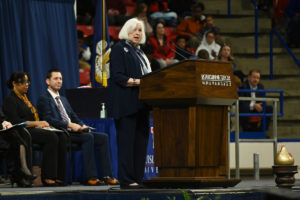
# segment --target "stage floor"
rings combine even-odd
[[[12,199],[18,199],[17,196],[22,197],[23,200],[25,196],[35,196],[35,198],[40,199],[39,196],[41,197],[45,195],[54,194],[59,195],[70,194],[74,195],[79,194],[86,194],[101,195],[103,198],[103,195],[111,195],[134,194],[153,194],[171,194],[182,195],[183,190],[177,189],[151,189],[143,188],[145,189],[128,190],[120,189],[119,186],[85,186],[74,183],[73,185],[62,187],[44,187],[22,188],[17,187],[13,188],[9,185],[0,185],[0,199],[9,199],[14,196]],[[234,187],[226,188],[216,188],[194,189],[184,189],[187,193],[200,196],[207,194],[213,195],[236,194],[242,194],[262,192],[262,191],[283,194],[283,191],[287,191],[287,193],[293,191],[293,193],[298,194],[299,198],[294,199],[300,199],[300,179],[296,180],[295,186],[291,189],[286,189],[282,190],[277,188],[273,177],[268,179],[254,180],[243,180],[238,184]],[[121,197],[119,198],[104,198],[107,199],[122,199]],[[148,198],[151,199],[160,199],[158,198]],[[131,198],[123,198],[126,199],[133,199]],[[52,199],[51,197],[46,199]],[[181,198],[175,198],[176,200]],[[57,199],[62,199],[60,198],[54,198]]]

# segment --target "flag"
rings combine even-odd
[[[96,12],[94,30],[93,49],[92,54],[92,58],[91,79],[92,87],[99,87],[99,84],[102,84],[103,87],[107,87],[107,80],[109,77],[109,59],[111,50],[110,48],[110,44],[108,30],[107,16],[106,5],[105,0],[98,0],[96,10]]]

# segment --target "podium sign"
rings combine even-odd
[[[147,75],[142,78],[140,88],[140,99],[153,106],[154,140],[154,152],[155,164],[158,168],[159,176],[144,182],[144,184],[153,187],[192,187],[197,188],[211,186],[222,186],[227,187],[236,185],[240,180],[236,179],[227,179],[228,165],[227,106],[235,102],[238,97],[237,88],[234,82],[233,74],[231,64],[222,62],[212,61],[198,61],[194,60],[181,62],[156,72]]]

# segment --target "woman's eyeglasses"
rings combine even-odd
[[[19,84],[26,85],[30,85],[32,83],[29,81],[20,81]]]

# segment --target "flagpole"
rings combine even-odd
[[[103,36],[102,41],[106,41],[106,17],[105,0],[102,0],[103,4],[102,9],[103,7],[102,13],[103,17],[102,18],[103,22],[102,23],[104,27],[102,29],[103,32],[102,35]],[[103,65],[103,57],[105,56],[102,56],[102,71],[103,69],[102,78],[102,85],[105,87],[107,87],[107,75],[106,64]],[[103,51],[105,47],[106,48],[105,46],[104,48],[104,42],[102,42],[102,49]]]

